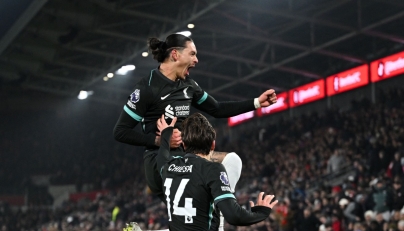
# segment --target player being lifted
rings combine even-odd
[[[190,70],[198,63],[196,47],[191,38],[178,34],[172,34],[167,37],[165,41],[161,41],[156,38],[148,39],[149,46],[154,58],[161,64],[155,69],[151,70],[149,75],[136,83],[134,92],[130,95],[114,128],[114,138],[121,142],[139,146],[145,146],[144,161],[146,180],[150,189],[164,201],[165,197],[162,188],[162,181],[156,166],[156,157],[160,143],[160,137],[157,130],[156,122],[163,113],[168,122],[176,116],[178,119],[170,141],[171,153],[175,155],[183,152],[180,128],[180,124],[188,117],[192,106],[217,118],[226,118],[250,111],[260,107],[266,107],[276,102],[276,95],[274,90],[267,90],[257,98],[238,102],[218,102],[199,87],[195,81],[188,76]],[[133,130],[140,122],[143,132],[137,132]],[[240,163],[236,168],[241,168],[241,161],[226,161],[230,163]],[[230,158],[240,158],[236,155],[229,155]],[[229,178],[239,178],[236,175]]]
[[[170,231],[206,231],[210,229],[213,208],[216,206],[223,213],[224,217],[231,225],[244,226],[255,224],[269,217],[272,208],[277,204],[277,201],[271,202],[274,196],[270,195],[263,197],[264,193],[262,191],[258,196],[256,205],[250,200],[251,211],[242,208],[236,201],[235,197],[231,192],[227,175],[226,170],[222,164],[210,161],[211,154],[215,147],[215,140],[216,134],[213,128],[207,119],[199,113],[195,113],[187,118],[182,124],[182,138],[186,154],[181,157],[177,157],[170,155],[170,139],[172,135],[176,118],[173,119],[170,125],[167,124],[163,115],[158,122],[158,127],[161,132],[161,142],[157,158],[157,168],[160,169],[162,178],[164,183],[164,191],[166,197]]]

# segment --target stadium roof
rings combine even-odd
[[[153,36],[163,39],[169,34],[181,31],[190,30],[198,50],[199,65],[189,72],[202,88],[219,100],[238,100],[256,96],[269,87],[281,92],[295,87],[404,49],[404,2],[400,0],[251,0],[198,0],[192,1],[170,0],[22,0],[19,6],[13,6],[10,0],[0,3],[0,9],[18,17],[6,17],[0,31],[0,79],[3,84],[16,83],[21,87],[75,98],[80,90],[92,90],[96,93],[90,99],[106,103],[122,105],[121,99],[127,96],[138,79],[148,74],[158,64],[150,56],[142,58],[142,53],[147,51],[146,39]],[[133,63],[136,67],[129,77],[119,76],[104,83],[103,79],[109,72],[113,73],[122,66]],[[196,25],[193,29],[186,28],[189,23]]]

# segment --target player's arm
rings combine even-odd
[[[226,221],[233,225],[241,226],[245,226],[253,224],[261,221],[267,218],[270,214],[272,207],[278,202],[269,203],[275,196],[267,196],[262,200],[263,192],[258,198],[257,206],[254,207],[252,203],[252,209],[251,211],[244,209],[236,202],[236,198],[231,192],[230,183],[225,169],[223,165],[216,163],[211,163],[208,170],[206,183],[211,192],[212,197],[214,198],[214,202],[217,208],[222,212],[224,217]]]
[[[152,134],[146,134],[138,132],[133,129],[138,125],[139,121],[130,116],[125,110],[124,108],[113,130],[114,139],[120,142],[129,144],[137,146],[143,146],[150,147],[156,145],[156,135],[151,133]]]
[[[260,193],[257,204],[257,206],[251,206],[251,210],[247,210],[243,208],[237,203],[235,199],[228,198],[215,203],[218,208],[222,212],[225,219],[229,224],[237,226],[248,226],[260,222],[264,220],[269,216],[273,206],[278,202],[276,201],[269,203],[275,197],[272,195],[268,195],[261,199],[264,193]]]
[[[194,84],[194,88],[195,90],[193,98],[193,106],[202,111],[203,111],[216,118],[226,118],[234,116],[243,113],[254,110],[260,107],[266,107],[276,103],[276,94],[274,90],[268,90],[261,94],[258,98],[241,101],[217,102],[213,97],[209,95],[204,91],[192,80]]]
[[[157,125],[158,128],[161,133],[160,145],[157,157],[156,156],[157,162],[157,169],[160,170],[169,159],[170,157],[170,142],[171,138],[174,128],[174,126],[177,120],[177,117],[174,117],[169,125],[165,122],[164,115],[162,115],[162,117],[158,120]]]
[[[115,139],[120,142],[138,146],[143,146],[150,147],[155,146],[156,142],[156,134],[146,134],[133,130],[142,120],[146,112],[151,99],[153,99],[153,96],[148,87],[145,87],[143,83],[141,81],[135,85],[136,90],[128,97],[128,100],[122,111],[120,116],[113,130],[113,134]]]

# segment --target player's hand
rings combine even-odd
[[[273,195],[266,195],[263,199],[264,192],[260,192],[257,199],[257,203],[256,206],[264,206],[272,209],[278,202],[278,200],[276,200],[271,203],[271,202],[275,196]],[[253,201],[250,201],[250,206],[251,208],[255,206]]]
[[[158,120],[157,123],[157,127],[160,133],[161,135],[161,133],[165,128],[170,127],[174,127],[175,124],[177,120],[177,117],[175,117],[173,118],[171,123],[168,125],[164,117],[164,113]]]
[[[175,124],[177,120],[177,117],[174,117],[171,122],[169,126],[165,120],[164,115],[164,113],[159,120],[157,122],[157,127],[159,131],[156,134],[160,136],[161,136],[161,133],[165,128],[170,127],[174,127]],[[173,128],[173,133],[170,142],[170,148],[177,148],[182,144],[182,140],[181,133],[176,127],[174,130]]]
[[[266,107],[276,103],[277,101],[277,99],[275,91],[276,90],[270,89],[261,94],[258,98],[259,104],[260,102],[261,107]]]

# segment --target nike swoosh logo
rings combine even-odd
[[[170,93],[165,96],[161,97],[161,100],[165,100],[171,93]]]

